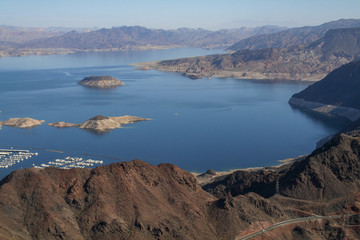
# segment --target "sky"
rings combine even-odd
[[[249,27],[272,25],[291,27],[318,25],[330,21],[346,18],[355,18],[360,19],[360,0],[0,0],[0,25],[7,25],[29,27],[99,27],[109,28],[114,26],[137,25],[151,28],[174,29],[183,27],[215,30],[228,28]]]

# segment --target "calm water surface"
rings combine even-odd
[[[0,59],[0,122],[11,117],[29,117],[46,120],[47,123],[59,121],[81,123],[98,114],[110,116],[132,115],[149,118],[154,120],[136,123],[106,134],[99,134],[75,128],[58,129],[44,125],[29,129],[20,129],[3,126],[0,132],[0,148],[39,148],[65,151],[63,154],[37,150],[39,156],[23,162],[7,169],[0,169],[0,178],[13,170],[43,163],[66,156],[81,156],[85,153],[96,159],[102,159],[107,163],[125,160],[141,159],[154,164],[169,162],[191,171],[204,171],[208,169],[223,170],[227,169],[274,165],[279,160],[309,153],[314,149],[316,141],[341,129],[344,123],[319,116],[308,115],[290,107],[287,102],[291,95],[304,89],[307,85],[294,83],[278,83],[274,84],[247,80],[225,79],[214,78],[210,79],[190,80],[177,74],[154,71],[140,71],[129,65],[130,63],[217,53],[201,49],[183,48],[179,49],[148,51],[133,51],[118,53],[86,53],[69,55],[37,56]],[[125,86],[108,90],[95,90],[81,86],[75,83],[88,75],[110,75],[125,82]]]

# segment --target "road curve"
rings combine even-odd
[[[322,216],[313,216],[301,218],[292,219],[280,222],[273,225],[269,227],[256,232],[243,237],[237,238],[234,239],[237,240],[245,240],[250,239],[254,237],[259,236],[265,233],[281,226],[282,226],[294,223],[306,221],[322,219],[332,219],[346,217],[352,216],[358,214],[342,214],[342,215]]]

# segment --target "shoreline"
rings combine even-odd
[[[270,166],[256,167],[243,168],[224,170],[211,170],[216,174],[207,174],[207,172],[202,172],[202,173],[194,171],[187,171],[189,172],[196,178],[200,185],[204,185],[212,182],[219,177],[224,177],[238,171],[257,172],[257,171],[266,170],[275,170],[291,165],[296,162],[305,159],[310,154],[304,154],[306,155],[301,155],[297,157],[284,159],[282,160],[278,160],[276,161],[280,163],[277,165]],[[207,170],[210,171],[211,169]]]
[[[327,114],[339,117],[343,117],[346,118],[351,121],[354,121],[360,118],[360,110],[354,108],[348,107],[337,106],[329,104],[326,104],[318,102],[308,101],[301,98],[292,97],[289,101],[289,104],[299,108],[301,108],[312,111],[324,114]]]

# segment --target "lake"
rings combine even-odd
[[[29,117],[47,121],[43,125],[29,129],[21,129],[3,126],[0,132],[0,148],[10,148],[31,149],[39,155],[6,169],[0,169],[0,178],[15,169],[29,167],[67,156],[89,156],[96,159],[103,159],[105,164],[120,161],[141,159],[152,164],[173,163],[186,170],[201,172],[211,169],[218,170],[276,165],[280,160],[310,153],[314,148],[318,140],[341,129],[345,123],[339,120],[316,115],[310,115],[293,108],[287,103],[291,95],[306,88],[307,84],[292,82],[271,83],[260,81],[215,78],[192,80],[177,74],[152,70],[148,71],[137,70],[129,63],[203,55],[220,52],[193,48],[180,48],[176,49],[140,51],[83,53],[68,55],[35,56],[0,58],[0,122],[13,117]],[[76,128],[66,128],[62,129],[46,126],[46,123],[61,121],[76,123],[81,123],[98,114],[109,116],[133,115],[153,119],[149,121],[140,122],[103,134],[98,134]],[[110,75],[124,82],[126,86],[105,90],[88,89],[76,83],[83,78],[92,75]],[[38,149],[48,149],[62,151],[65,153],[44,151]]]

